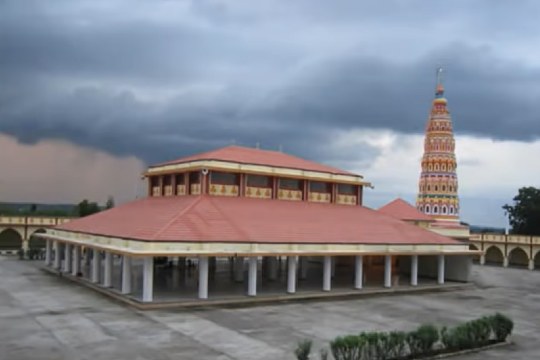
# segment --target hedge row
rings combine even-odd
[[[339,337],[330,342],[330,350],[335,360],[391,360],[414,359],[430,356],[437,354],[481,347],[493,343],[505,341],[513,329],[513,321],[506,316],[496,313],[495,315],[487,316],[461,324],[452,328],[443,327],[439,329],[432,325],[423,325],[411,332],[394,331],[390,332],[363,332],[357,335],[350,335]],[[307,340],[299,343],[295,353],[298,360],[310,359],[311,341]],[[327,352],[323,349],[321,353],[321,358],[326,360]]]

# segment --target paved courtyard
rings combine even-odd
[[[479,288],[454,292],[368,298],[355,300],[285,304],[235,309],[210,309],[194,311],[135,311],[83,287],[41,271],[39,262],[20,261],[0,256],[0,359],[93,359],[130,359],[221,359],[225,360],[278,359],[294,359],[292,351],[299,340],[311,338],[317,348],[324,346],[335,336],[367,330],[409,330],[422,323],[453,324],[497,311],[507,314],[515,320],[515,345],[460,358],[465,360],[482,359],[536,359],[540,328],[540,272],[524,270],[474,266],[474,279]]]

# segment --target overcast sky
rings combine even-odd
[[[148,163],[159,162],[233,143],[276,150],[281,145],[286,152],[360,173],[376,185],[366,193],[367,205],[377,207],[398,196],[414,203],[419,173],[423,132],[434,93],[435,67],[441,63],[446,69],[444,81],[457,139],[458,171],[463,220],[475,224],[505,226],[502,205],[510,201],[520,186],[540,186],[540,117],[540,48],[539,1],[339,1],[305,0],[288,1],[242,0],[146,1],[0,0],[0,201],[74,202],[86,197],[102,202],[111,194],[120,202],[132,199],[144,189],[137,176]]]

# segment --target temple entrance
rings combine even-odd
[[[0,232],[0,250],[18,250],[22,248],[23,239],[19,233],[13,229],[9,228]]]
[[[491,246],[486,250],[485,255],[485,262],[486,264],[497,265],[502,265],[504,261],[504,257],[502,252],[499,248],[495,246]]]
[[[526,253],[522,248],[516,247],[509,253],[508,258],[508,262],[510,266],[513,266],[522,268],[526,268],[528,265],[528,257]]]

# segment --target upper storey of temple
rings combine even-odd
[[[426,214],[432,215],[437,220],[459,221],[458,182],[456,172],[455,143],[452,126],[452,121],[449,113],[442,83],[438,80],[435,95],[426,128],[424,147],[424,152],[422,160],[422,171],[420,176],[416,208]]]
[[[231,196],[329,203],[352,205],[361,205],[363,186],[371,185],[364,181],[362,176],[280,152],[256,149],[237,146],[230,146],[149,167],[145,174],[149,184],[148,196],[172,196],[195,195]]]

